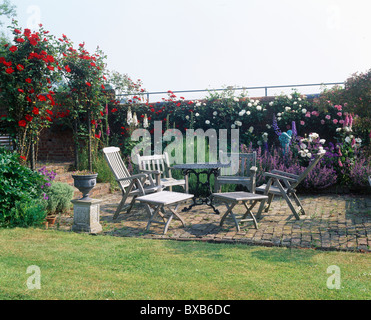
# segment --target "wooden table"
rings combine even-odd
[[[230,215],[234,221],[238,232],[240,230],[239,222],[240,223],[249,221],[253,221],[255,228],[258,229],[258,225],[255,217],[252,211],[251,211],[259,201],[264,202],[268,199],[268,196],[257,194],[250,193],[246,192],[232,192],[228,193],[214,193],[213,195],[214,199],[218,199],[222,201],[226,204],[227,210],[221,219],[220,226],[222,226],[224,222],[228,215]],[[246,209],[245,215],[244,213],[242,217],[239,220],[233,212],[233,208],[240,202],[242,202]],[[262,210],[263,204],[258,210]],[[250,201],[250,206],[246,203]],[[247,219],[248,214],[251,218]],[[260,212],[258,212],[259,217]]]
[[[183,219],[177,211],[178,208],[181,203],[193,198],[195,195],[167,191],[163,191],[154,193],[139,197],[135,200],[150,205],[154,205],[155,209],[149,219],[146,229],[148,231],[152,223],[163,224],[165,225],[164,229],[163,234],[167,233],[169,226],[173,218],[175,217],[181,221],[183,227],[185,227],[185,223]],[[166,215],[165,207],[168,207],[170,214],[169,218],[166,221],[165,213]],[[159,215],[163,221],[155,220]],[[175,206],[175,209],[170,208],[171,204]]]

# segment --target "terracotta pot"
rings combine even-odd
[[[54,224],[55,222],[57,217],[55,216],[48,216],[46,217],[47,223],[49,226],[55,225]]]

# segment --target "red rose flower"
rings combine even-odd
[[[26,127],[27,123],[25,120],[20,120],[18,123],[19,126],[22,127]]]
[[[14,52],[18,50],[19,49],[15,46],[11,46],[9,49],[10,51],[14,53]]]
[[[6,67],[10,67],[12,64],[12,62],[10,61],[8,62],[4,61],[3,63]]]
[[[53,112],[51,110],[47,109],[46,111],[49,115],[53,115]]]
[[[18,92],[23,93],[24,93],[24,90],[19,88],[18,87]]]
[[[32,101],[30,97],[26,96],[26,100],[30,103],[32,103]]]
[[[14,69],[10,67],[6,69],[6,73],[11,74],[14,72]]]
[[[30,122],[33,120],[33,117],[29,115],[27,115],[26,114],[25,119]]]
[[[4,57],[0,57],[0,63],[4,63],[6,61]]]
[[[103,118],[104,114],[101,110],[100,112],[100,113]]]
[[[117,112],[117,110],[118,109],[114,108],[110,111],[113,113]]]
[[[32,79],[30,78],[28,78],[24,80],[28,83],[31,83],[32,81]]]
[[[24,70],[24,66],[20,64],[18,64],[17,67],[18,71],[23,71]]]
[[[21,159],[25,161],[27,160],[25,156],[20,156],[20,160]]]
[[[45,96],[41,95],[38,95],[37,97],[39,101],[46,101],[46,100]]]
[[[68,64],[67,66],[66,64],[65,69],[67,72],[71,72],[71,70]]]
[[[90,87],[91,87],[91,83],[90,82],[86,82],[86,85]]]
[[[47,66],[48,69],[52,71],[54,71],[54,67],[49,65],[50,66]]]
[[[105,90],[105,86],[103,85],[101,85],[102,89]]]
[[[52,122],[52,119],[48,116],[45,118],[50,122]]]
[[[38,115],[39,113],[39,109],[36,107],[34,107],[32,111],[33,114]]]
[[[14,32],[17,34],[21,34],[21,31],[19,29],[15,29]]]
[[[21,43],[25,42],[26,41],[22,38],[18,38],[17,37],[16,42]]]

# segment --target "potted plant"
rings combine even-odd
[[[87,171],[80,171],[82,172],[77,172],[71,175],[74,180],[74,185],[83,195],[83,196],[80,200],[85,201],[92,200],[89,196],[90,191],[95,187],[98,174],[99,173],[95,173]]]

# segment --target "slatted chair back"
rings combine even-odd
[[[225,176],[232,175],[242,177],[250,177],[251,173],[250,168],[252,167],[256,167],[256,152],[248,153],[224,153],[220,150],[219,157],[220,162],[225,163],[231,162],[231,166],[227,168],[221,168],[221,175]]]
[[[125,178],[129,178],[131,175],[128,170],[124,162],[121,157],[120,153],[120,149],[116,147],[108,147],[103,149],[103,152],[106,160],[108,164],[120,186],[123,192],[124,190],[125,192],[125,188],[129,186],[131,181],[129,179],[125,180]]]
[[[141,156],[138,154],[136,155],[138,167],[139,167],[139,170],[152,171],[159,171],[162,173],[161,176],[163,178],[172,178],[169,162],[169,157],[167,152],[163,152],[165,153],[161,155]],[[155,181],[155,177],[151,177],[154,179]]]
[[[318,153],[308,166],[299,176],[296,182],[292,183],[291,185],[291,189],[295,189],[307,176],[313,169],[318,163],[325,154],[327,152],[322,152]]]
[[[9,150],[13,150],[12,140],[10,136],[8,135],[0,134],[0,147],[2,147]]]

